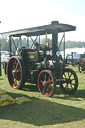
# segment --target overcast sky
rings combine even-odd
[[[70,24],[76,26],[76,31],[72,32],[70,32],[66,33],[66,40],[79,41],[85,41],[85,0],[0,0],[0,22],[1,20],[0,29],[0,33],[3,32],[9,31],[26,28],[39,26],[49,24],[52,22],[50,21],[56,20],[60,23]]]

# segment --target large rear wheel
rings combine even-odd
[[[66,68],[66,70],[65,68],[62,75],[62,79],[63,78],[65,82],[63,82],[60,86],[60,87],[64,93],[71,94],[75,92],[77,90],[78,86],[78,78],[75,72],[71,69]]]
[[[53,73],[49,70],[45,70],[41,71],[38,77],[38,88],[41,94],[48,97],[52,96],[54,94],[56,87],[56,83]]]
[[[14,57],[11,57],[8,63],[7,68],[7,74],[8,80],[12,88],[18,89],[22,89],[25,83],[26,72],[25,69],[25,65],[21,57],[17,56],[12,56]]]

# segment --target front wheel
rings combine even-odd
[[[56,83],[55,78],[53,74],[50,70],[44,70],[42,71],[41,71],[38,77],[38,88],[41,94],[45,96],[50,97],[54,94],[56,87]]]
[[[62,78],[63,78],[65,82],[60,85],[61,90],[65,93],[70,94],[74,93],[77,89],[78,87],[78,78],[75,72],[71,69],[66,68],[66,70],[65,68],[62,74]]]

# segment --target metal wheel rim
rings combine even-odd
[[[62,88],[66,90],[64,91],[68,93],[71,92],[75,89],[75,77],[72,72],[66,71],[64,72],[62,78],[63,76],[63,80],[64,78],[66,82],[65,84],[64,82],[62,86],[64,87]]]
[[[18,89],[20,86],[22,79],[22,68],[20,62],[17,58],[11,58],[10,62],[9,60],[8,72],[7,70],[8,74],[8,79],[10,84],[12,88]]]
[[[54,83],[52,75],[48,72],[44,71],[41,73],[40,73],[38,81],[38,85],[39,91],[40,91],[42,95],[47,96],[51,96],[53,92],[54,88],[54,84],[53,86]]]

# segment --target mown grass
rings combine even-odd
[[[78,77],[79,83],[78,89],[75,93],[71,95],[67,95],[62,92],[59,87],[58,85],[56,88],[56,93],[52,96],[54,97],[45,97],[41,95],[38,91],[37,87],[34,85],[26,84],[23,90],[16,90],[11,88],[6,77],[5,76],[3,72],[3,74],[0,78],[0,88],[2,88],[8,91],[8,94],[15,98],[19,96],[25,96],[32,100],[31,102],[21,104],[21,105],[16,104],[3,107],[0,107],[0,128],[39,128],[37,127],[44,128],[84,128],[85,126],[85,74],[82,74],[78,72],[78,68],[76,67],[69,67],[76,71]]]

